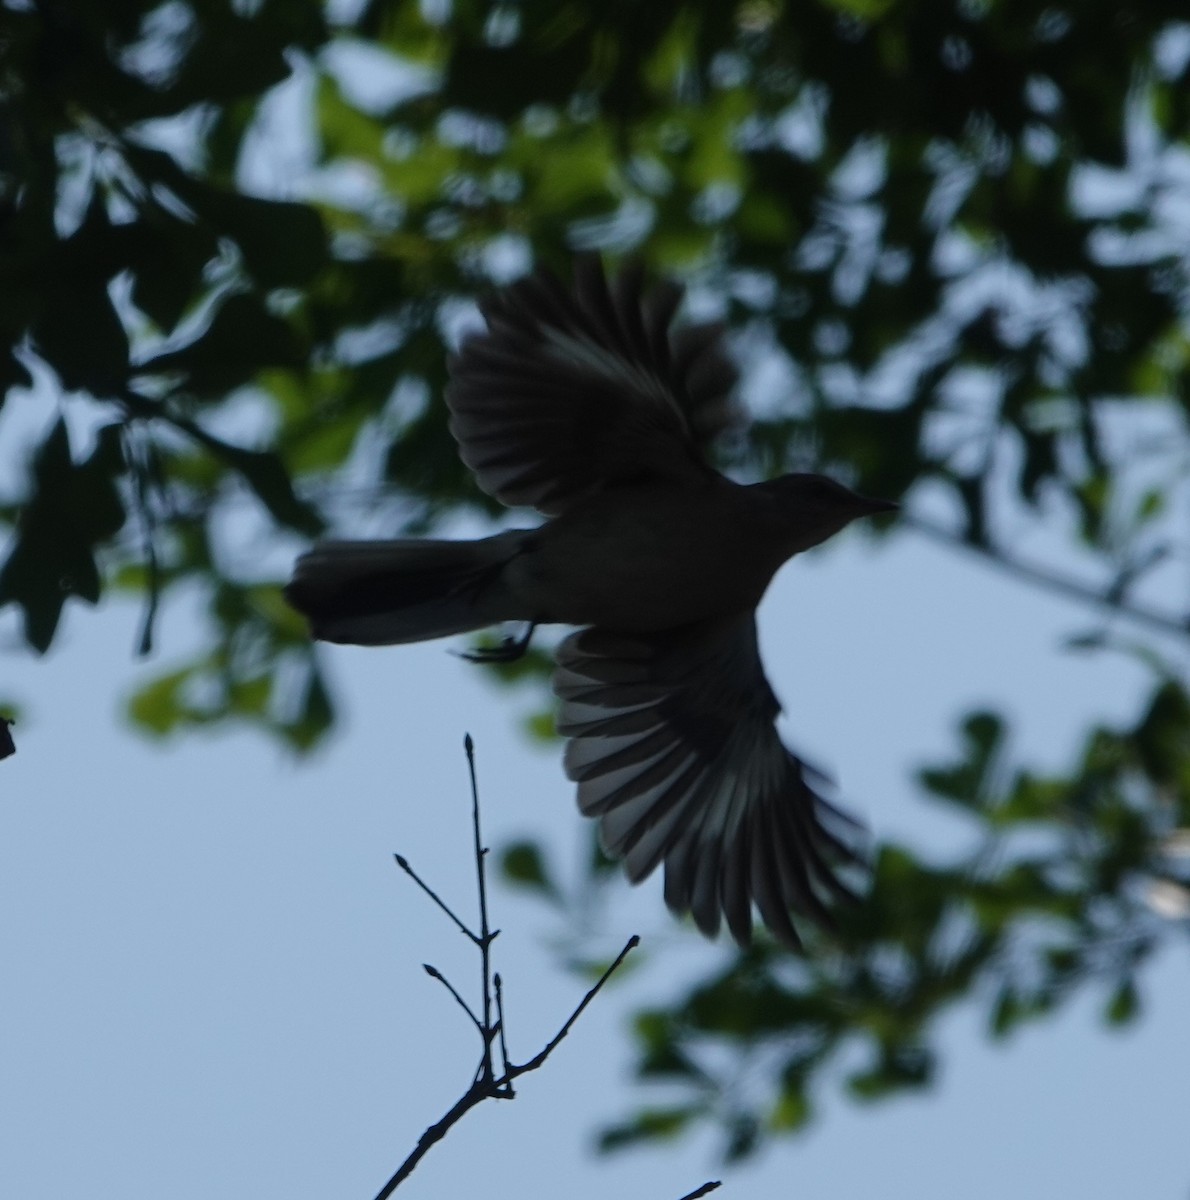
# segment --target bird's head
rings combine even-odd
[[[896,510],[899,506],[894,502],[866,497],[855,492],[827,476],[809,473],[791,473],[757,486],[771,499],[774,513],[786,535],[789,554],[798,553],[821,543],[858,518]]]

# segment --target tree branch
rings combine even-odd
[[[629,952],[640,944],[640,937],[634,934],[630,937],[613,962],[589,990],[553,1039],[533,1058],[522,1064],[509,1067],[506,1078],[510,1080],[540,1067],[566,1036],[581,1014],[602,988],[609,978],[619,967]]]
[[[444,901],[439,897],[435,891],[426,884],[414,870],[405,857],[398,853],[393,856],[397,864],[438,907],[452,920],[459,930],[475,944],[479,945],[479,937],[471,931]]]
[[[640,939],[634,934],[592,987],[586,993],[555,1035],[539,1053],[519,1066],[510,1062],[505,1038],[503,988],[499,974],[492,974],[490,948],[499,931],[490,929],[486,883],[486,862],[488,851],[482,842],[473,741],[468,733],[464,743],[471,783],[473,848],[480,915],[480,932],[474,934],[445,902],[416,874],[401,854],[393,855],[398,864],[433,902],[480,949],[482,1016],[478,1016],[435,966],[423,964],[427,974],[441,982],[479,1030],[483,1045],[480,1062],[470,1086],[443,1116],[426,1129],[411,1152],[377,1194],[376,1200],[387,1200],[426,1155],[470,1109],[488,1099],[515,1099],[514,1080],[541,1067],[567,1035],[585,1010]],[[499,1037],[501,1070],[498,1077],[493,1067],[493,1043]],[[705,1195],[711,1184],[685,1199]]]
[[[680,1200],[698,1200],[716,1190],[721,1186],[721,1181],[707,1181],[697,1189],[680,1198]]]
[[[1115,613],[1160,632],[1185,637],[1190,634],[1190,615],[1182,617],[1160,612],[1142,605],[1126,602],[1111,588],[1101,591],[1092,586],[1010,557],[994,547],[972,543],[932,522],[910,514],[902,514],[901,523],[935,542],[977,555],[992,563],[1009,575],[1065,596]]]

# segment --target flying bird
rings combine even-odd
[[[465,338],[451,361],[445,399],[461,457],[483,491],[510,507],[535,507],[545,521],[476,540],[323,541],[300,558],[285,595],[308,619],[315,639],[365,645],[408,643],[520,622],[525,634],[467,657],[510,661],[524,652],[536,626],[553,622],[579,627],[558,645],[553,681],[567,777],[576,782],[580,810],[598,821],[602,844],[636,883],[663,864],[665,901],[676,914],[690,913],[701,932],[714,937],[723,921],[741,946],[751,941],[753,905],[773,935],[791,948],[801,944],[791,913],[830,927],[832,902],[852,895],[836,869],[857,860],[850,820],[822,796],[822,779],[783,744],[773,723],[781,709],[760,662],[754,611],[774,574],[787,559],[822,542],[857,518],[893,510],[896,504],[862,496],[822,474],[796,473],[748,486],[735,483],[710,466],[704,449],[733,422],[736,375],[718,324],[673,325],[684,292],[670,281],[645,289],[639,267],[629,266],[609,282],[597,257],[578,259],[571,288],[543,268],[498,291],[480,305],[486,328]]]

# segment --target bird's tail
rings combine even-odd
[[[502,581],[502,569],[523,548],[527,531],[515,530],[484,539],[469,541],[410,539],[383,541],[323,541],[298,560],[293,578],[284,591],[289,602],[309,619],[313,636],[326,641],[366,645],[382,645],[421,641],[479,629],[505,621],[531,619],[518,611]]]

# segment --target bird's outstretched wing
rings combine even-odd
[[[787,946],[801,947],[790,911],[830,926],[829,900],[853,897],[832,866],[859,861],[841,826],[858,827],[818,793],[821,780],[782,744],[773,722],[781,709],[764,675],[759,656],[754,617],[750,614],[657,635],[625,635],[589,628],[570,635],[559,647],[553,688],[562,701],[558,731],[569,738],[564,761],[569,777],[577,782],[580,809],[599,820],[601,839],[608,853],[624,859],[628,878],[638,882],[664,862],[666,903],[677,913],[690,912],[700,930],[714,937],[724,917],[733,939],[746,946],[751,936],[753,902],[770,931]]]
[[[530,505],[551,516],[562,512],[575,500],[609,486],[659,479],[698,480],[708,472],[701,448],[730,422],[736,372],[724,350],[719,325],[693,325],[670,330],[683,290],[670,282],[644,291],[639,266],[626,267],[609,285],[598,257],[589,256],[576,261],[572,290],[543,268],[498,292],[480,305],[487,329],[467,337],[451,361],[446,398],[451,414],[450,427],[464,459],[484,491],[510,506]]]

